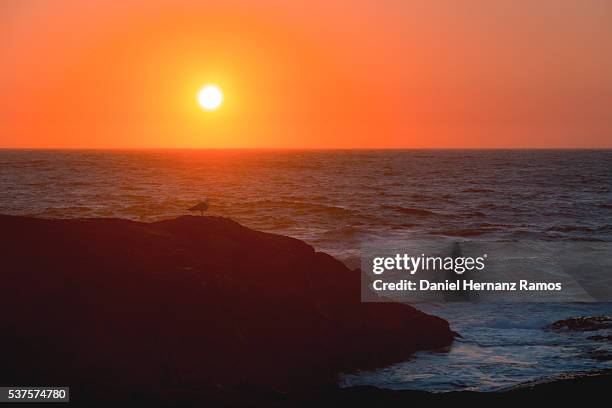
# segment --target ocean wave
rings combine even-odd
[[[429,210],[417,208],[398,206],[400,205],[381,205],[380,207],[383,209],[393,210],[402,214],[415,215],[415,216],[424,217],[439,216],[440,214],[434,212]]]
[[[326,241],[334,244],[341,240],[343,242],[348,241],[358,243],[362,237],[366,235],[370,235],[371,233],[361,227],[353,225],[348,225],[342,227],[331,229],[319,234],[319,241]]]
[[[610,240],[608,239],[597,238],[591,237],[569,237],[567,238],[563,238],[560,240],[565,241],[570,241],[589,242],[610,242]]]
[[[93,208],[85,206],[77,205],[71,205],[73,206],[68,206],[48,207],[44,209],[36,215],[42,217],[56,218],[60,218],[83,217],[90,216]]]
[[[403,224],[398,224],[390,225],[390,229],[395,230],[402,230],[407,228],[411,228],[416,226],[419,224],[411,223],[401,223]]]
[[[545,315],[537,315],[534,317],[526,317],[522,319],[515,319],[503,317],[496,317],[488,319],[484,319],[473,326],[489,329],[502,329],[506,330],[510,329],[533,330],[540,330],[547,325],[554,319]]]
[[[592,228],[586,227],[585,226],[565,225],[561,225],[559,226],[555,226],[548,229],[546,230],[548,231],[561,232],[591,232],[596,231]]]
[[[486,214],[480,211],[472,211],[470,212],[463,212],[459,214],[460,217],[465,218],[484,217],[486,217]]]
[[[435,230],[431,232],[434,235],[438,235],[458,237],[469,237],[482,235],[487,233],[494,232],[496,229],[488,228],[458,228],[456,229],[449,229]]]
[[[352,216],[359,215],[359,211],[342,207],[331,205],[301,201],[283,200],[271,200],[267,199],[265,200],[257,200],[240,203],[240,207],[252,209],[259,211],[263,208],[276,208],[291,209],[309,212],[325,213],[330,215],[339,216]]]
[[[501,204],[495,203],[486,202],[488,203],[481,203],[477,206],[480,208],[487,209],[493,209],[508,208],[510,207],[505,204]]]
[[[464,189],[463,192],[470,193],[493,193],[496,191],[491,189],[485,188],[466,188],[468,189]]]

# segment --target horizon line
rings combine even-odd
[[[80,151],[119,151],[166,150],[185,151],[183,150],[236,151],[246,150],[261,151],[265,150],[272,151],[397,151],[420,150],[612,150],[612,146],[606,147],[4,147],[0,146],[0,150],[6,151],[11,150],[18,150],[55,151],[63,150]]]

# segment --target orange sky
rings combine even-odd
[[[332,0],[289,1],[105,0],[1,0],[0,9],[0,147],[130,148],[135,147],[251,147],[340,148],[363,147],[612,147],[612,2],[605,0],[472,0],[468,1]],[[216,112],[203,112],[195,102],[198,88],[212,81],[224,90],[225,104]]]

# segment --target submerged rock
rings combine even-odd
[[[2,287],[0,324],[4,354],[0,382],[7,384],[68,384],[80,391],[105,387],[151,389],[167,386],[229,386],[244,385],[286,389],[331,383],[339,372],[378,367],[405,359],[415,351],[448,346],[454,339],[447,322],[402,304],[360,303],[360,275],[332,257],[296,239],[255,231],[226,218],[186,216],[150,224],[118,219],[50,220],[0,215],[0,246]]]
[[[587,339],[597,341],[612,341],[612,335],[594,335],[596,336],[591,336],[587,337]]]
[[[564,330],[573,331],[593,331],[612,328],[612,317],[608,316],[596,316],[592,317],[571,317],[567,319],[557,321],[546,327],[549,329],[560,331]]]
[[[611,361],[612,359],[612,353],[610,350],[602,349],[594,349],[589,352],[589,356],[594,359],[598,361]]]

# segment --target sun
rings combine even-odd
[[[215,85],[210,84],[203,87],[198,93],[198,101],[203,110],[210,111],[215,110],[220,107],[223,101],[223,94],[220,88]]]

